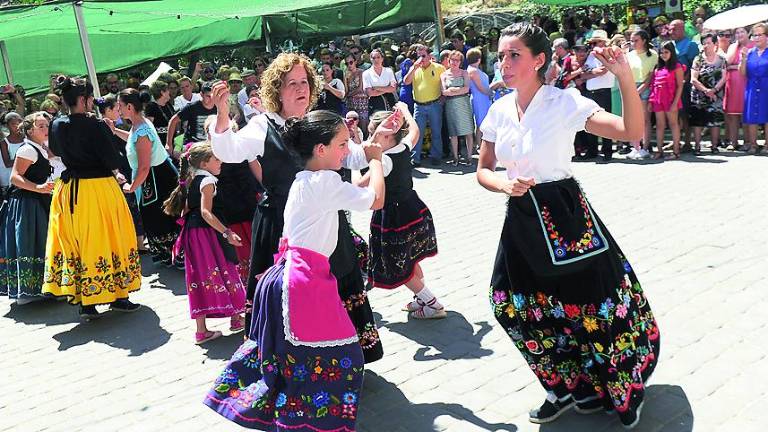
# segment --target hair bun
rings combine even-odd
[[[152,98],[151,94],[147,91],[141,91],[138,96],[139,96],[139,100],[144,104],[151,102]]]
[[[300,124],[302,119],[298,117],[290,117],[285,123],[283,132],[281,134],[282,139],[284,140],[289,147],[293,147],[298,140],[301,133],[301,129]]]

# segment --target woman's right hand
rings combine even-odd
[[[54,183],[52,182],[47,182],[45,183],[36,185],[35,187],[37,192],[43,194],[51,194],[54,188]]]
[[[114,122],[110,119],[105,117],[103,120],[108,126],[113,134],[114,134],[115,130],[115,126]]]
[[[235,233],[233,233],[233,232],[229,234],[227,239],[228,243],[232,245],[233,246],[238,247],[242,246],[241,238]]]
[[[531,177],[519,177],[519,176],[511,180],[507,180],[501,189],[506,194],[513,197],[518,197],[522,196],[532,187],[536,185],[535,180]]]

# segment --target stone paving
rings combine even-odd
[[[768,259],[768,157],[724,153],[720,156],[686,157],[682,161],[648,162],[578,163],[574,169],[592,203],[634,265],[657,316],[662,333],[661,359],[650,386],[639,431],[764,431],[768,424],[768,348],[764,343],[768,322],[766,263]],[[418,169],[416,188],[435,216],[440,254],[423,265],[428,283],[450,310],[447,320],[426,322],[410,321],[400,307],[410,298],[406,290],[374,290],[370,297],[379,322],[386,355],[367,370],[358,426],[362,432],[497,431],[622,431],[616,417],[568,413],[553,423],[540,426],[527,422],[527,411],[541,403],[545,394],[503,331],[495,323],[487,296],[491,267],[503,219],[504,197],[481,189],[470,171],[446,167]],[[201,404],[202,397],[243,336],[227,334],[228,320],[212,320],[212,327],[225,331],[226,336],[203,347],[195,346],[181,271],[159,269],[146,262],[143,289],[131,298],[145,305],[137,314],[110,314],[95,322],[81,323],[74,307],[55,302],[19,306],[0,300],[0,431],[239,431]],[[354,225],[362,233],[367,232],[367,214],[354,216]]]

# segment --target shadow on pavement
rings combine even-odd
[[[640,421],[634,430],[643,431],[688,432],[693,431],[694,417],[690,404],[685,393],[681,387],[674,385],[649,385],[646,390],[645,400]],[[607,415],[602,412],[589,415],[583,415],[570,411],[551,423],[541,425],[539,432],[586,432],[624,430],[616,415]]]
[[[396,385],[388,381],[371,371],[366,370],[357,425],[359,432],[402,431],[426,432],[444,429],[435,425],[435,420],[442,416],[448,416],[465,421],[481,428],[493,431],[517,431],[517,427],[513,424],[489,423],[475,415],[473,411],[457,403],[412,403]]]
[[[158,288],[168,290],[177,296],[186,295],[187,293],[184,271],[173,268],[168,268],[163,265],[153,263],[152,258],[148,255],[141,257],[143,285],[147,285],[151,288]]]
[[[445,319],[430,321],[426,321],[409,318],[408,322],[389,323],[377,313],[373,313],[380,327],[385,327],[389,330],[408,338],[421,345],[413,356],[415,361],[470,359],[480,358],[493,354],[492,350],[485,349],[481,345],[482,339],[492,330],[492,326],[486,321],[476,322],[481,327],[477,332],[461,313],[449,310]],[[432,348],[439,352],[432,354],[427,354]]]
[[[244,341],[244,332],[237,332],[220,337],[212,341],[206,343],[201,347],[207,349],[204,355],[213,360],[229,360]]]
[[[30,325],[42,324],[47,326],[74,323],[79,322],[78,311],[78,307],[69,305],[64,301],[58,301],[51,298],[21,306],[15,303],[11,304],[10,309],[3,317],[12,319],[19,323]]]
[[[70,330],[56,334],[52,337],[60,343],[58,350],[63,351],[76,346],[80,346],[93,341],[105,344],[111,347],[118,348],[130,351],[130,356],[137,356],[156,349],[167,343],[170,339],[170,334],[160,326],[158,315],[145,304],[139,309],[132,313],[123,313],[111,311],[104,312],[101,317],[95,320],[78,324]]]

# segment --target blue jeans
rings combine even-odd
[[[420,131],[419,138],[413,151],[413,158],[414,162],[420,162],[421,158],[421,152],[424,134],[428,121],[431,131],[431,138],[430,157],[440,160],[442,159],[442,122],[443,104],[439,102],[423,105],[415,102],[414,116]]]

